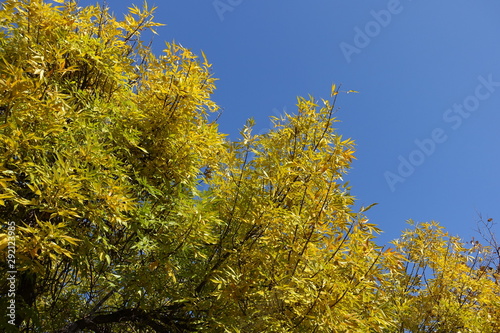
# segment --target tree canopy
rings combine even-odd
[[[15,317],[2,316],[0,329],[27,332],[498,332],[500,328],[500,249],[491,236],[488,244],[468,243],[450,235],[435,222],[415,223],[389,246],[378,246],[375,236],[381,231],[365,217],[369,206],[356,211],[349,184],[343,179],[354,156],[354,141],[342,137],[334,127],[337,98],[343,93],[334,85],[329,99],[298,98],[296,113],[272,118],[274,127],[264,134],[252,134],[252,119],[243,126],[240,139],[235,141],[220,133],[213,115],[220,110],[211,98],[216,84],[208,60],[175,43],[166,43],[163,52],[156,56],[140,34],[159,25],[153,21],[154,8],[133,6],[121,21],[100,5],[81,7],[74,1],[8,0],[2,3],[0,22],[0,248],[5,255],[1,258],[0,305],[4,310],[15,303]]]

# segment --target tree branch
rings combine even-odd
[[[107,324],[131,322],[143,326],[148,326],[157,332],[195,332],[195,324],[192,322],[193,318],[186,317],[186,318],[175,316],[173,312],[183,306],[183,304],[174,304],[166,309],[162,309],[147,311],[140,309],[123,309],[113,312],[105,314],[91,315],[76,321],[57,331],[57,333],[75,333],[87,329],[98,333],[105,331],[99,326]]]

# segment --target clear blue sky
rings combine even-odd
[[[328,98],[331,83],[342,84],[343,90],[358,90],[359,94],[341,95],[338,101],[339,132],[357,142],[357,158],[348,177],[360,205],[380,203],[367,213],[370,220],[384,230],[379,242],[384,243],[398,236],[409,218],[419,221],[438,220],[453,234],[469,239],[473,235],[478,214],[500,221],[500,130],[500,2],[453,0],[428,2],[412,0],[355,2],[324,0],[311,1],[227,0],[176,0],[164,1],[156,0],[156,20],[167,25],[158,29],[159,36],[154,38],[155,51],[159,54],[165,41],[175,41],[199,54],[202,49],[214,67],[214,75],[220,79],[214,99],[224,109],[219,128],[236,140],[238,131],[249,117],[255,117],[257,133],[271,126],[268,117],[284,111],[294,112],[296,97],[311,94],[318,98]],[[119,18],[133,2],[140,6],[141,1],[107,0],[108,4]],[[82,5],[96,1],[81,0]]]

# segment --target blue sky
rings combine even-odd
[[[348,177],[360,205],[380,203],[368,212],[368,217],[384,231],[379,243],[384,243],[399,236],[408,219],[419,221],[437,220],[453,234],[468,239],[473,236],[479,213],[485,218],[500,219],[500,197],[499,156],[500,130],[500,3],[496,1],[445,0],[437,2],[402,0],[355,2],[324,0],[311,1],[219,0],[156,0],[156,21],[167,24],[157,30],[159,34],[154,40],[154,50],[159,54],[165,41],[175,41],[199,54],[202,49],[213,66],[214,76],[220,79],[213,99],[225,110],[219,121],[221,130],[234,139],[247,118],[255,117],[257,133],[271,126],[268,116],[295,111],[296,96],[312,95],[318,98],[328,98],[332,83],[342,84],[342,90],[357,90],[360,94],[347,94],[339,96],[338,129],[343,136],[353,138],[357,145],[356,160]],[[108,5],[119,18],[133,2],[139,6],[141,1],[107,0]],[[82,5],[96,1],[81,0]]]

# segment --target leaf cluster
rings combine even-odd
[[[240,141],[227,140],[210,117],[219,108],[210,98],[216,86],[208,60],[175,43],[168,43],[158,57],[141,38],[141,33],[159,26],[153,19],[154,8],[133,6],[120,21],[104,6],[79,7],[76,1],[6,0],[0,9],[0,249],[5,252],[15,239],[16,297],[16,327],[22,332],[466,332],[497,332],[500,328],[499,277],[496,245],[464,244],[459,238],[449,236],[437,223],[416,223],[388,248],[382,247],[375,242],[379,229],[364,216],[371,205],[358,211],[345,176],[354,158],[354,142],[339,135],[334,127],[339,86],[333,85],[330,99],[298,98],[296,113],[272,118],[274,128],[263,134],[253,134],[254,121],[250,119],[241,131]],[[1,259],[0,306],[6,309],[8,298],[7,272],[12,270],[5,256]],[[6,322],[0,322],[2,331],[14,328]]]

